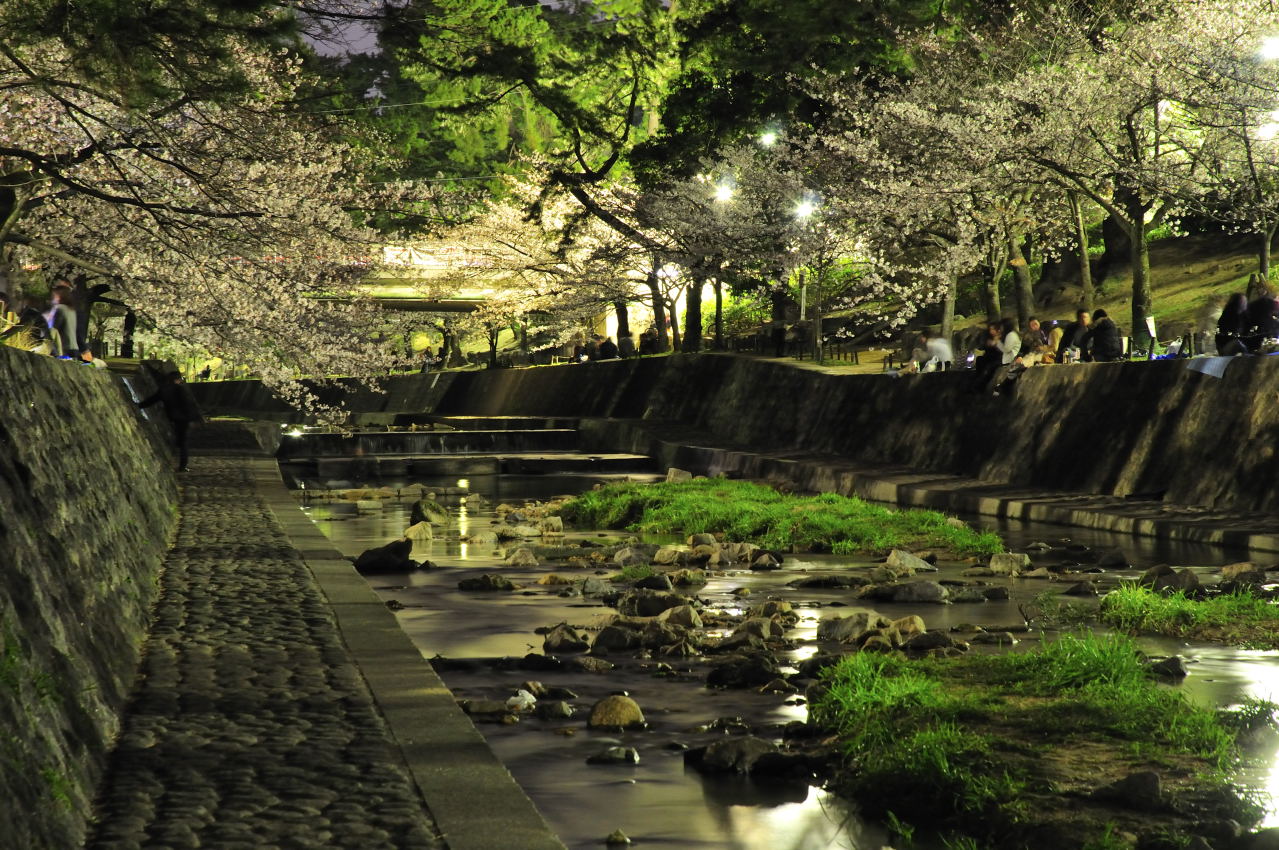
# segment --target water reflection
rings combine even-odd
[[[807,717],[805,706],[752,692],[707,690],[698,677],[654,679],[651,668],[632,663],[607,677],[584,674],[545,674],[545,682],[573,689],[582,707],[619,688],[630,692],[644,707],[651,729],[615,736],[586,731],[580,719],[557,724],[529,719],[514,727],[481,725],[482,732],[569,848],[598,848],[603,837],[619,827],[643,845],[714,850],[871,850],[887,843],[881,830],[863,823],[838,798],[807,786],[767,788],[743,780],[711,778],[685,771],[679,745],[700,742],[690,729],[718,717],[742,716],[761,723],[782,723]],[[520,656],[541,645],[533,629],[563,621],[582,625],[611,610],[593,601],[561,596],[533,583],[550,568],[516,572],[500,562],[506,551],[493,545],[460,544],[456,536],[486,530],[494,518],[492,505],[584,491],[599,479],[592,476],[472,476],[466,483],[489,503],[465,502],[455,488],[458,479],[402,481],[400,486],[442,488],[438,500],[449,509],[456,527],[445,535],[415,545],[413,558],[433,560],[441,569],[372,580],[382,597],[405,604],[399,622],[424,654],[461,658]],[[815,635],[820,617],[841,613],[838,605],[872,607],[849,599],[848,590],[787,587],[796,576],[827,574],[860,562],[847,557],[805,555],[775,573],[739,573],[713,579],[699,594],[712,607],[739,612],[753,601],[773,597],[790,600],[802,618],[790,636],[798,643],[788,659],[794,664],[818,651]],[[1235,705],[1250,697],[1279,699],[1279,653],[1147,639],[1143,646],[1153,655],[1181,654],[1192,672],[1181,687],[1190,698],[1207,707]],[[1209,568],[1248,558],[1248,552],[1003,520],[994,525],[1016,549],[1038,539],[1054,543],[1066,538],[1097,548],[1122,547],[1134,564],[1127,576],[1158,562]],[[359,513],[353,505],[321,505],[310,509],[322,531],[348,556],[400,536],[407,525],[409,501],[389,501],[376,513]],[[967,623],[1021,624],[1020,604],[1051,585],[1025,579],[1006,602],[936,606],[921,612],[916,606],[876,603],[873,608],[890,617],[922,612],[932,629]],[[504,697],[533,674],[484,668],[444,674],[446,682],[460,697]],[[463,570],[500,571],[528,587],[529,594],[484,595],[457,591],[456,584]],[[1262,795],[1271,813],[1266,825],[1279,825],[1279,763],[1271,752],[1263,764],[1241,775],[1241,781]],[[584,760],[604,747],[618,743],[639,748],[642,762],[635,767],[587,767]],[[753,591],[745,601],[732,593],[741,586]],[[572,736],[560,734],[561,727],[573,727]]]

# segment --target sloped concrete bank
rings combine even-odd
[[[1026,488],[1115,496],[1162,493],[1164,502],[1240,512],[1273,512],[1279,505],[1279,456],[1279,359],[1237,358],[1219,379],[1187,369],[1186,360],[1035,368],[1022,375],[1015,394],[992,397],[972,392],[968,374],[944,373],[903,377],[829,374],[770,361],[727,355],[682,355],[667,358],[458,374],[434,410],[440,414],[574,416],[676,423],[720,447],[756,453],[794,452],[835,457],[854,463],[955,475]]]
[[[137,669],[162,562],[176,518],[176,485],[157,419],[145,420],[130,407],[121,379],[104,371],[0,347],[0,666],[0,844],[28,848],[67,848],[81,845],[95,790]]]

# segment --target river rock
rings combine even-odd
[[[892,621],[888,626],[894,629],[905,639],[924,633],[927,629],[923,619],[917,615],[911,615]]]
[[[1022,573],[1020,577],[1026,579],[1050,579],[1053,577],[1053,573],[1045,567],[1040,567],[1028,572]]]
[[[485,574],[478,577],[464,579],[458,582],[458,589],[466,591],[513,591],[517,589],[515,584],[503,576],[495,574]]]
[[[640,706],[630,697],[616,694],[607,696],[595,703],[591,710],[588,726],[592,728],[630,728],[644,726],[645,719]]]
[[[1112,548],[1099,553],[1095,562],[1098,567],[1119,568],[1125,567],[1130,564],[1130,560],[1122,549],[1118,548]]]
[[[463,538],[465,542],[478,546],[492,546],[497,544],[498,540],[498,536],[492,531],[480,531]]]
[[[585,579],[582,584],[581,589],[582,595],[588,597],[592,596],[597,597],[613,592],[613,587],[610,582],[602,578],[593,576]]]
[[[782,625],[772,618],[758,617],[751,617],[742,622],[734,631],[734,635],[742,634],[755,636],[765,640],[774,637],[780,637],[785,633]]]
[[[660,547],[653,557],[653,563],[665,566],[671,566],[686,563],[688,557],[687,552],[670,546]]]
[[[683,587],[704,585],[707,581],[707,577],[705,571],[698,569],[680,569],[669,575],[671,581],[673,585]]]
[[[412,541],[400,538],[381,547],[366,550],[355,560],[355,569],[362,574],[373,574],[412,571],[417,565],[409,557],[412,550]]]
[[[782,600],[769,600],[752,606],[748,609],[747,616],[752,617],[763,617],[767,618],[778,617],[797,617],[790,602]]]
[[[695,609],[690,605],[686,604],[667,609],[657,616],[659,621],[692,629],[699,629],[703,627],[703,620]]]
[[[1011,632],[1005,631],[988,631],[986,632],[980,632],[972,637],[969,642],[975,644],[981,644],[1012,645],[1018,642]]]
[[[981,587],[950,587],[948,590],[949,594],[948,601],[953,604],[978,603],[984,603],[986,598]]]
[[[775,570],[780,568],[780,563],[776,557],[771,553],[767,552],[763,552],[752,561],[750,568],[753,571],[758,571]]]
[[[568,669],[597,674],[605,673],[613,669],[615,665],[605,659],[590,655],[579,655],[568,659],[566,665]]]
[[[637,649],[641,646],[640,634],[630,629],[615,625],[609,625],[599,631],[591,645],[591,653],[596,654],[607,654],[611,652],[623,652]]]
[[[956,647],[957,643],[948,633],[938,630],[917,633],[904,641],[901,648],[913,652],[923,652],[936,649],[942,649]]]
[[[1125,807],[1148,811],[1158,811],[1164,808],[1165,802],[1159,774],[1153,771],[1141,771],[1129,775],[1111,784],[1098,789],[1094,792],[1094,796],[1100,799],[1114,801]]]
[[[665,481],[668,483],[680,482],[692,480],[693,474],[689,471],[673,467],[667,469]]]
[[[935,570],[932,566],[914,554],[898,549],[893,549],[885,561],[884,566],[893,572],[896,578],[907,577],[921,571],[927,572]]]
[[[605,844],[609,846],[623,846],[631,844],[631,839],[619,828],[608,835],[605,839]]]
[[[987,601],[1002,601],[1010,599],[1009,588],[1001,585],[982,587],[982,593]]]
[[[1094,583],[1086,580],[1074,583],[1063,591],[1061,595],[1073,596],[1094,597],[1099,594]]]
[[[1156,578],[1152,585],[1152,590],[1170,593],[1181,591],[1190,597],[1201,590],[1201,585],[1197,574],[1189,567],[1177,570],[1170,574],[1165,574]]]
[[[868,578],[861,576],[818,576],[814,577],[804,578],[788,582],[788,586],[799,589],[839,589],[865,585],[869,582]]]
[[[539,523],[540,533],[544,536],[562,535],[564,531],[563,521],[561,517],[557,516],[542,517]]]
[[[889,624],[888,620],[872,611],[864,610],[850,612],[844,616],[823,619],[818,623],[817,638],[824,641],[836,641],[842,643],[850,643],[867,630]]]
[[[1188,675],[1188,671],[1185,660],[1179,656],[1174,655],[1157,661],[1151,662],[1148,669],[1156,675],[1168,678],[1177,679],[1184,678]]]
[[[1026,551],[1045,552],[1051,550],[1052,546],[1046,542],[1040,541],[1035,541],[1025,547]]]
[[[448,523],[449,515],[446,509],[436,501],[424,498],[417,501],[412,505],[410,512],[410,524],[415,525],[422,522],[426,522],[443,525]]]
[[[763,756],[777,752],[777,747],[770,742],[754,736],[743,736],[716,741],[704,748],[691,749],[685,752],[685,762],[698,770],[709,773],[733,773],[746,775],[752,772],[756,764]]]
[[[769,655],[762,653],[750,653],[752,654],[731,657],[714,665],[708,673],[707,684],[712,687],[733,688],[759,687],[778,677],[780,673],[776,661]]]
[[[496,719],[511,712],[505,701],[489,699],[475,699],[473,700],[462,700],[459,704],[463,711],[470,716],[481,718]]]
[[[1023,553],[999,553],[991,556],[987,566],[994,575],[1009,576],[1015,576],[1025,569],[1029,568],[1031,564],[1029,556]]]
[[[916,581],[898,585],[893,589],[892,601],[902,603],[930,603],[941,604],[946,602],[948,594],[947,588],[937,582],[931,581]]]
[[[674,588],[669,576],[659,574],[643,577],[635,582],[633,586],[638,589],[642,589],[662,591],[670,591]]]
[[[428,522],[419,522],[408,527],[404,532],[404,537],[412,541],[428,541],[433,539],[433,530],[432,525]]]
[[[633,747],[613,746],[589,756],[585,763],[595,765],[638,764],[640,760],[637,750]]]
[[[621,614],[631,616],[657,616],[667,609],[686,604],[688,600],[679,594],[645,590],[637,590],[625,594],[619,598],[617,608]]]
[[[559,623],[544,638],[543,652],[548,653],[576,653],[586,651],[590,646],[585,637],[572,627],[565,623]]]
[[[523,547],[519,547],[506,558],[506,564],[513,567],[538,567],[540,564],[530,549]]]
[[[534,713],[540,719],[551,721],[563,720],[571,718],[575,712],[574,708],[567,702],[562,700],[552,700],[554,701],[539,702],[536,707]]]
[[[690,547],[704,546],[717,547],[719,544],[714,535],[707,533],[696,533],[688,536],[685,543]]]
[[[543,576],[538,579],[536,583],[540,586],[562,586],[575,584],[575,580],[567,577],[552,573]]]
[[[1247,561],[1245,562],[1238,562],[1224,565],[1220,568],[1220,572],[1222,580],[1236,580],[1238,576],[1261,570],[1254,562]]]
[[[622,568],[634,566],[647,566],[650,562],[650,556],[645,552],[639,549],[632,547],[626,547],[618,550],[614,555],[613,563]]]

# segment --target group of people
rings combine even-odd
[[[631,334],[620,334],[615,344],[611,337],[597,334],[593,335],[585,341],[573,345],[572,362],[583,362],[633,357],[637,355],[657,354],[661,350],[658,332],[655,328],[650,327],[640,334],[638,348]]]
[[[1268,289],[1262,288],[1258,295],[1250,302],[1245,293],[1235,293],[1229,297],[1218,320],[1215,341],[1218,353],[1225,356],[1254,353],[1267,353],[1277,348],[1275,341],[1279,339],[1279,302]]]
[[[6,293],[0,292],[0,341],[23,334],[29,334],[29,349],[33,352],[104,368],[107,364],[95,356],[88,339],[91,310],[94,303],[104,302],[123,306],[121,302],[104,295],[111,288],[105,284],[75,287],[63,279],[53,286],[47,299],[32,294],[12,303]]]

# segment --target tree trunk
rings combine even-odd
[[[1145,238],[1141,219],[1136,219],[1137,234],[1131,241],[1132,311],[1132,327],[1129,335],[1133,340],[1149,338],[1146,326],[1146,318],[1151,315],[1153,301],[1150,274],[1150,262],[1149,245]]]
[[[958,286],[957,277],[953,274],[948,277],[946,289],[943,299],[940,334],[943,339],[952,344],[955,310]]]
[[[980,295],[983,308],[986,314],[987,322],[997,322],[1000,318],[1002,313],[998,283],[999,278],[1002,274],[1002,264],[1001,267],[990,267],[990,274],[983,282]]]
[[[681,350],[690,353],[700,352],[702,343],[702,294],[705,281],[696,276],[688,287],[686,295],[685,330],[682,342]]]
[[[1275,232],[1276,224],[1272,223],[1263,226],[1259,247],[1259,273],[1262,281],[1268,281],[1270,277],[1271,257],[1271,245]]]
[[[489,329],[487,333],[488,346],[489,350],[489,368],[494,369],[498,367],[498,341],[500,333],[500,329]]]
[[[127,359],[132,359],[134,355],[134,337],[137,321],[136,313],[131,309],[127,309],[124,317],[122,335],[122,341],[120,349],[120,357]]]
[[[1125,222],[1113,215],[1109,215],[1102,221],[1102,237],[1105,250],[1100,261],[1095,285],[1102,284],[1113,267],[1122,263],[1124,258],[1130,258],[1132,254],[1130,227],[1131,218]],[[1137,223],[1139,227],[1145,219],[1139,219]]]
[[[1082,206],[1074,193],[1068,194],[1077,244],[1082,306],[1090,312],[1094,309],[1095,295],[1091,272],[1091,263],[1089,253],[1089,241]]]
[[[681,348],[681,337],[679,327],[679,317],[674,297],[665,300],[665,305],[670,321],[670,333],[671,337],[670,350],[678,352]],[[669,350],[664,347],[662,350]]]
[[[617,334],[619,339],[623,337],[631,335],[629,324],[628,306],[627,301],[620,299],[614,302],[614,306],[617,319]]]
[[[715,350],[722,351],[726,349],[723,326],[723,299],[722,282],[717,278],[714,282],[715,306],[714,324],[715,332]]]
[[[1033,284],[1027,258],[1023,249],[1024,238],[1019,235],[1014,235],[1009,238],[1008,246],[1009,252],[1009,264],[1012,268],[1015,282],[1015,297],[1019,328],[1025,330],[1033,313]]]
[[[658,273],[658,267],[655,262],[646,278],[646,283],[649,288],[654,319],[654,326],[658,335],[658,352],[667,352],[669,345],[669,340],[666,327],[666,315],[665,304],[661,290],[661,283]]]
[[[811,337],[812,351],[814,362],[823,362],[822,332],[823,312],[821,284],[821,275],[809,275],[809,284],[811,291]]]

